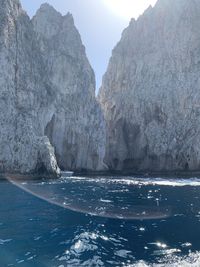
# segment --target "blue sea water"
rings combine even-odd
[[[94,178],[84,177],[70,177],[72,178],[46,181],[1,181],[0,189],[0,267],[9,266],[36,267],[104,267],[115,266],[119,267],[168,266],[172,267],[177,266],[183,267],[188,266],[200,266],[200,179],[171,179],[124,177],[98,177]]]

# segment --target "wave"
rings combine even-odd
[[[156,178],[140,178],[136,177],[116,178],[115,177],[111,178],[100,177],[96,178],[80,177],[71,177],[67,179],[70,179],[78,182],[79,181],[91,182],[100,183],[115,184],[134,185],[145,185],[143,186],[152,185],[167,186],[180,187],[187,186],[191,186],[195,187],[200,186],[200,180],[199,178],[179,179]]]

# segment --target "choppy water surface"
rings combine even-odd
[[[200,266],[200,179],[160,179],[129,177],[101,177],[95,178],[74,177],[50,181],[31,181],[27,182],[5,181],[0,182],[0,266],[47,267],[79,267],[84,266],[88,267],[113,266],[137,267],[150,266]]]

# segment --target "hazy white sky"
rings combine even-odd
[[[75,23],[81,35],[83,43],[84,43],[88,57],[96,75],[97,85],[97,89],[100,88],[102,76],[105,73],[112,50],[119,40],[122,32],[128,25],[130,20],[132,17],[137,18],[150,4],[153,6],[157,0],[36,0],[32,1],[28,0],[21,0],[23,8],[26,10],[31,17],[33,16],[42,3],[47,2],[53,6],[64,15],[68,12],[72,13],[74,17]]]
[[[150,5],[154,6],[153,5],[155,4],[156,0],[102,0],[103,3],[104,1],[105,6],[108,7],[113,14],[122,18],[126,20],[132,18],[132,17],[137,18],[139,15],[143,13],[146,8]]]

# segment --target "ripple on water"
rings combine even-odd
[[[93,233],[87,232],[85,232],[78,235],[76,235],[72,242],[74,244],[70,246],[70,248],[65,251],[65,255],[62,255],[59,260],[67,260],[71,259],[75,257],[80,257],[81,255],[81,254],[97,250],[98,248],[98,242],[95,241],[98,239],[100,239],[104,241],[108,241],[110,239],[104,235],[100,235],[97,233],[91,232]]]
[[[121,249],[122,250],[118,250],[114,252],[115,255],[119,257],[127,259],[131,254],[132,252],[127,250]]]
[[[0,245],[5,245],[3,244],[8,243],[12,241],[12,239],[4,239],[6,240],[0,239]]]
[[[183,220],[187,223],[191,223],[194,217],[197,223],[200,216],[199,206],[197,202],[197,197],[192,198],[192,201],[188,200],[190,194],[195,192],[193,186],[200,186],[200,179],[178,180],[133,178],[129,177],[120,179],[113,178],[109,179],[99,178],[95,179],[85,178],[75,178],[52,182],[45,182],[40,185],[38,190],[37,183],[29,187],[29,183],[23,184],[23,187],[32,190],[45,200],[49,198],[52,204],[57,201],[62,206],[72,206],[72,210],[85,213],[105,215],[106,219],[102,218],[87,217],[87,221],[92,219],[92,223],[82,224],[82,227],[72,232],[73,238],[63,234],[65,242],[59,238],[61,232],[58,228],[54,228],[56,224],[48,230],[51,240],[55,240],[57,247],[62,250],[55,251],[54,259],[57,265],[62,266],[80,267],[83,266],[106,266],[107,262],[111,266],[121,266],[119,263],[127,267],[153,266],[158,267],[200,267],[200,253],[190,253],[189,249],[196,251],[195,243],[190,236],[179,235],[180,239],[175,238],[172,246],[172,240],[168,240],[167,236],[170,228],[173,232],[175,227]],[[45,235],[39,235],[38,231],[31,238],[35,240],[34,245],[40,245],[45,239]],[[96,224],[105,223],[106,232],[101,232],[97,231],[92,227]],[[146,257],[138,256],[135,244],[139,247],[140,245]],[[30,254],[18,259],[18,265],[23,260],[27,261],[34,254]],[[108,224],[107,218],[112,219],[115,218],[113,214],[124,220],[120,221],[116,220]],[[138,222],[127,221],[128,215],[133,219],[141,218]],[[70,219],[77,218],[78,214],[69,213]],[[148,220],[156,218],[155,223],[143,221],[147,217]],[[0,239],[0,245],[10,241]],[[195,199],[194,208],[190,209],[191,203]],[[182,195],[182,193],[189,192],[186,199]],[[169,203],[169,207],[176,207],[172,211],[165,205]],[[178,231],[185,233],[183,225]],[[161,262],[158,264],[149,264],[148,261],[157,262]],[[172,191],[172,198],[165,197]],[[150,243],[151,242],[165,240],[166,244],[162,242]],[[172,187],[182,187],[187,185],[187,188],[178,188],[172,189]],[[165,216],[160,216],[160,213],[164,211]],[[145,261],[134,262],[141,258]],[[61,223],[61,229],[67,229]],[[59,210],[60,213],[64,214],[64,210]],[[38,220],[34,219],[28,219],[34,222]],[[59,186],[49,187],[50,184]],[[81,217],[82,221],[86,220],[85,217]],[[183,254],[188,255],[189,252],[189,256],[182,257]],[[75,226],[77,221],[72,221]],[[171,217],[168,221],[168,213]],[[132,235],[128,236],[130,230]],[[129,239],[122,239],[125,237]],[[192,243],[184,241],[191,241]]]

